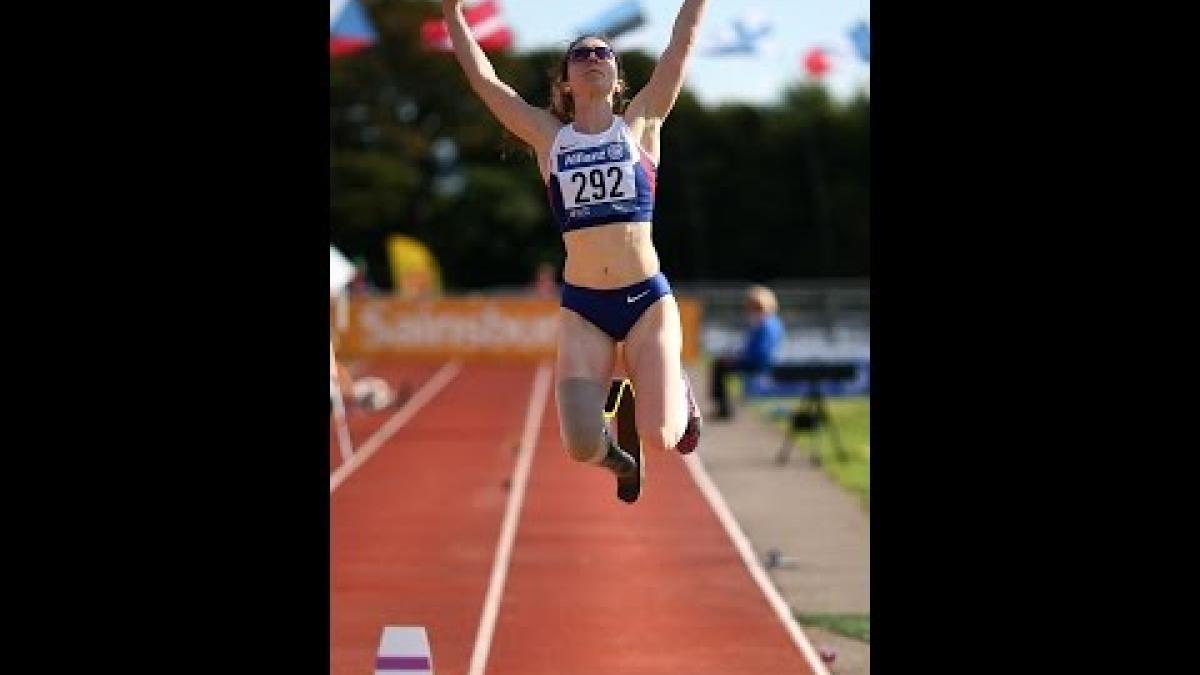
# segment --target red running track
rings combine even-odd
[[[605,472],[570,461],[560,445],[552,386],[533,435],[532,461],[491,639],[485,645],[487,675],[760,675],[825,672],[805,658],[738,554],[731,539],[679,456],[648,456],[646,489],[636,506],[616,501],[614,480]],[[429,635],[436,675],[464,675],[469,672],[509,494],[506,483],[512,476],[534,381],[534,366],[469,364],[331,493],[331,674],[372,673],[381,630],[387,625],[424,625]],[[403,372],[426,381],[440,363]],[[364,424],[355,433],[370,433]]]
[[[400,392],[413,390],[431,377],[440,364],[434,363],[425,363],[405,364],[372,362],[361,368],[361,372],[355,373],[355,377],[375,376],[386,380],[395,389]],[[397,411],[396,406],[379,411],[370,411],[358,409],[348,409],[346,421],[352,445],[356,448],[361,446],[383,423]],[[330,424],[330,471],[335,470],[342,462],[341,452],[337,442],[334,425]]]

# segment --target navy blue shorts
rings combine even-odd
[[[616,341],[623,341],[640,316],[658,299],[671,293],[671,289],[664,275],[660,273],[644,281],[620,289],[594,289],[576,286],[566,283],[563,287],[561,306],[572,310],[602,330]]]

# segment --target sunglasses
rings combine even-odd
[[[569,60],[573,62],[583,62],[589,60],[589,57],[594,54],[598,60],[604,61],[615,58],[615,53],[610,47],[604,46],[596,46],[594,47],[577,47],[570,50],[568,54]]]

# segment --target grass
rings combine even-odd
[[[796,619],[803,626],[820,628],[841,635],[862,641],[870,644],[870,616],[857,614],[805,614],[795,613]]]

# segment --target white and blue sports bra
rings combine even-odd
[[[616,222],[648,222],[653,220],[656,175],[657,170],[650,157],[644,152],[621,116],[615,114],[613,122],[608,130],[595,134],[586,134],[576,131],[573,124],[562,126],[550,147],[550,169],[547,187],[552,210],[562,232]]]

